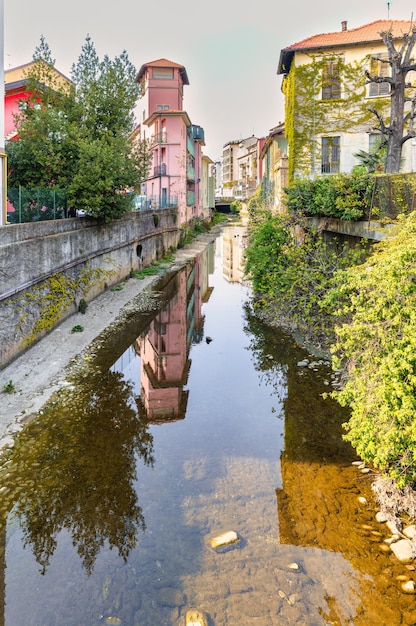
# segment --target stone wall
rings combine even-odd
[[[177,248],[179,237],[176,210],[167,209],[155,211],[140,211],[128,214],[109,224],[100,223],[96,220],[82,218],[9,225],[0,228],[0,370],[9,363],[29,345],[43,336],[60,321],[77,310],[81,299],[90,300],[106,289],[126,278],[129,274],[149,265],[170,250]]]

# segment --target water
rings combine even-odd
[[[380,549],[388,531],[375,521],[369,478],[351,464],[355,454],[340,436],[347,412],[321,395],[330,389],[331,373],[323,362],[311,368],[297,365],[303,359],[314,360],[282,332],[263,326],[250,309],[250,288],[241,283],[241,243],[245,237],[243,227],[227,227],[221,237],[181,271],[166,276],[158,288],[158,311],[134,315],[116,333],[109,333],[40,417],[21,432],[14,449],[0,471],[2,526],[1,624],[8,626],[149,626],[182,624],[187,610],[193,606],[205,612],[210,626],[295,625],[410,626],[416,622],[415,596],[401,593],[399,577],[415,575]],[[211,539],[233,530],[240,540],[225,549],[212,549]]]

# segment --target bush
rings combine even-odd
[[[363,244],[354,248],[331,241],[325,240],[322,236],[298,222],[292,222],[287,217],[272,215],[268,211],[258,214],[257,222],[250,227],[247,247],[245,255],[246,259],[245,271],[248,278],[252,280],[253,289],[258,298],[258,305],[266,304],[269,317],[275,315],[279,323],[289,329],[299,331],[309,340],[313,341],[317,347],[329,347],[329,341],[333,339],[333,328],[330,308],[326,304],[325,296],[332,286],[335,271],[361,262],[367,253]]]
[[[86,312],[87,307],[87,303],[85,299],[83,298],[82,298],[79,303],[78,310],[80,313],[85,314]]]
[[[286,201],[288,209],[295,213],[306,216],[322,216],[333,217],[345,220],[361,220],[368,214],[371,202],[374,179],[370,174],[355,173],[347,175],[341,174],[319,177],[313,180],[297,180],[285,190],[287,197]]]
[[[416,257],[416,217],[412,215],[403,221],[395,237],[375,245],[374,252],[364,264],[339,272],[336,276],[336,285],[328,295],[337,317],[336,340],[332,348],[334,368],[342,368],[344,373],[343,388],[332,395],[343,405],[351,408],[351,418],[344,426],[346,430],[345,438],[350,441],[363,461],[381,470],[390,478],[396,480],[399,487],[416,483],[416,432],[415,425],[416,403],[416,279],[415,275]]]

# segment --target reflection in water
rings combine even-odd
[[[189,370],[191,363],[188,357],[191,343],[199,343],[203,337],[202,303],[208,300],[210,293],[207,280],[208,275],[206,262],[207,254],[198,257],[172,278],[165,292],[169,298],[146,330],[135,341],[136,351],[141,358],[140,377],[141,386],[138,401],[139,412],[150,422],[158,422],[185,418],[189,391],[184,391],[184,387],[187,383]]]
[[[409,626],[416,623],[415,598],[399,593],[397,576],[414,575],[379,549],[384,529],[375,523],[372,506],[360,504],[358,495],[371,502],[369,479],[351,466],[352,450],[340,435],[346,411],[322,396],[330,375],[325,363],[313,369],[297,367],[306,355],[284,332],[266,327],[253,312],[241,269],[244,229],[226,227],[221,238],[180,271],[164,275],[156,289],[153,310],[132,312],[123,322],[123,327],[104,333],[92,358],[81,365],[46,410],[21,432],[0,471],[0,506],[3,546],[0,626],[155,626],[178,626],[188,608],[195,606],[209,614],[210,626]],[[220,554],[210,548],[210,539],[225,530],[235,530],[241,538],[239,546]]]
[[[131,388],[118,373],[91,368],[88,372],[79,372],[62,391],[54,404],[48,408],[40,421],[31,422],[20,434],[6,465],[10,499],[2,499],[3,515],[14,505],[14,512],[22,526],[25,545],[30,545],[44,573],[57,546],[57,536],[64,528],[68,531],[87,572],[91,573],[97,554],[105,542],[125,559],[136,544],[138,530],[144,531],[145,524],[133,483],[137,476],[136,455],[140,456],[146,466],[153,463],[151,434],[129,403]]]

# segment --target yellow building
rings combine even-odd
[[[360,162],[356,155],[358,151],[372,152],[381,138],[380,132],[374,129],[378,126],[377,116],[369,110],[372,106],[387,117],[390,111],[390,85],[386,82],[368,82],[366,71],[372,76],[389,76],[390,67],[387,50],[380,33],[391,30],[396,48],[402,44],[403,35],[412,31],[414,24],[409,21],[379,20],[354,29],[348,29],[347,22],[342,22],[340,31],[310,37],[281,50],[277,73],[283,76],[282,90],[285,95],[286,112],[285,119],[285,131],[289,148],[289,179],[296,177],[313,177],[338,172],[348,173]],[[401,170],[405,172],[416,171],[416,149],[415,140],[408,140],[403,146]]]

